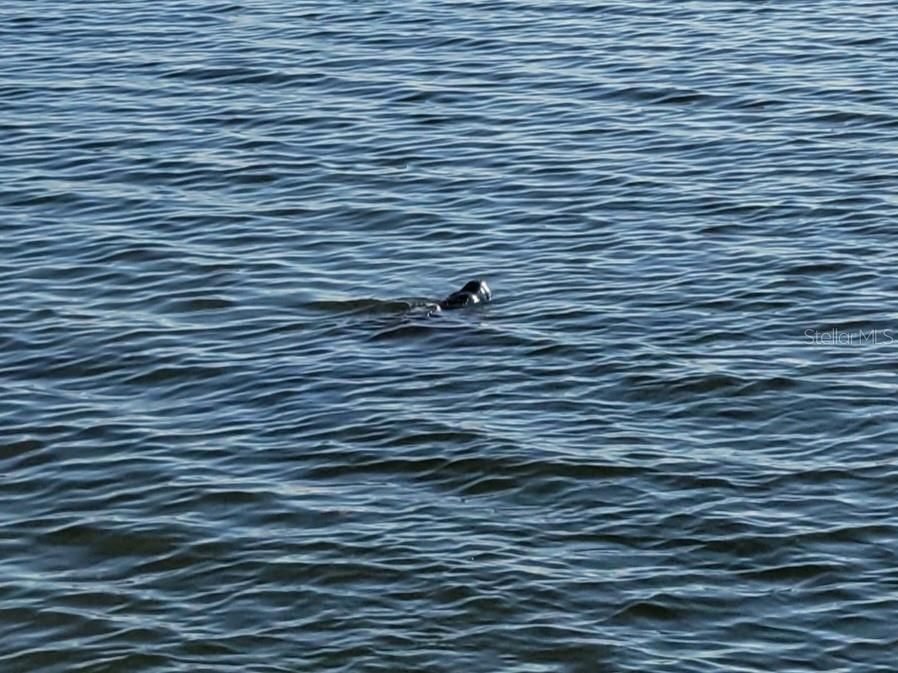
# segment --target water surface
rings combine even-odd
[[[897,5],[877,2],[632,1],[194,2],[36,3],[18,0],[0,9],[0,386],[0,668],[13,672],[239,671],[614,672],[892,671],[898,592],[896,352],[898,335],[895,174],[898,124]],[[486,277],[496,298],[488,307],[430,316],[421,307],[474,277]]]

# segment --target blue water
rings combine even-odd
[[[0,7],[0,670],[7,672],[375,672],[892,672],[898,643],[893,621],[898,607],[898,358],[898,196],[898,4],[868,1],[510,1],[311,2],[278,0],[85,3],[11,1]],[[433,314],[427,307],[471,278],[485,278],[495,294],[489,306]]]

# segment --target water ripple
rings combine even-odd
[[[0,125],[0,465],[5,507],[0,522],[0,664],[4,671],[528,671],[887,671],[894,648],[896,393],[894,130],[898,125],[892,5],[867,2],[425,2],[120,2],[114,7],[14,1],[0,9],[0,37],[11,66],[0,73],[5,113]],[[434,303],[474,276],[488,278],[495,301],[472,310],[435,312]]]

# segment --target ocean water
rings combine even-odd
[[[11,673],[194,672],[284,673],[883,672],[896,670],[898,597],[898,252],[898,4],[871,0],[543,2],[520,0],[82,2],[13,0],[0,6],[0,670]],[[495,298],[488,306],[431,314],[426,306],[472,278],[487,279]]]

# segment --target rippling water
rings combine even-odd
[[[0,386],[0,670],[15,672],[249,671],[589,672],[594,671],[893,671],[898,604],[898,415],[896,411],[898,159],[898,5],[891,2],[416,0],[404,3],[264,0],[88,3],[12,1],[0,8]],[[487,278],[496,298],[485,308],[429,315],[425,305],[473,277]]]

